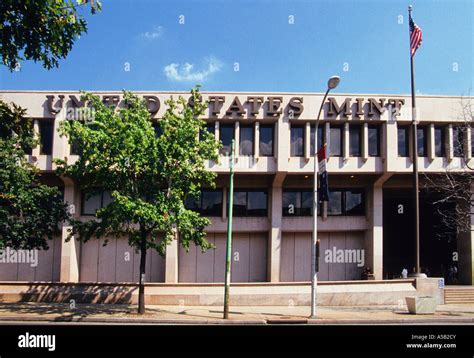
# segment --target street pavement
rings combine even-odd
[[[434,315],[415,315],[409,314],[405,306],[351,306],[331,306],[317,307],[317,319],[308,319],[310,312],[310,307],[306,306],[234,306],[230,308],[230,320],[222,319],[223,308],[219,306],[167,306],[147,305],[146,313],[142,316],[136,313],[136,306],[132,305],[97,304],[79,304],[73,305],[61,303],[0,303],[0,325],[15,324],[52,323],[125,324],[245,324],[249,325],[272,324],[422,324],[474,324],[474,304],[459,304],[439,305]]]

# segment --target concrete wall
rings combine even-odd
[[[211,249],[204,253],[192,243],[188,253],[181,245],[179,248],[179,282],[187,283],[194,282],[224,282],[226,249],[226,234],[208,234],[207,239],[217,247],[215,249]],[[231,282],[265,282],[267,274],[267,234],[263,233],[241,233],[233,235],[232,241]]]
[[[85,243],[81,243],[80,268],[80,282],[138,282],[139,278],[139,271],[140,255],[133,248],[128,245],[128,241],[124,238],[118,239],[110,239],[104,247],[105,239],[92,239]],[[154,250],[149,250],[147,254],[146,267],[146,282],[164,282],[165,268],[165,260]]]
[[[61,250],[61,239],[58,237],[48,242],[49,246],[49,250],[38,250],[38,256],[37,266],[32,266],[29,262],[19,263],[14,263],[10,262],[0,263],[0,281],[49,281],[56,282],[60,280]]]
[[[359,280],[364,267],[365,260],[364,237],[364,232],[333,232],[329,233],[319,233],[321,255],[320,259],[318,279],[324,281],[355,280]],[[307,281],[311,281],[311,233],[290,233],[284,232],[282,242],[281,274],[280,279],[282,282]],[[360,266],[355,262],[337,262],[338,250],[352,250],[364,250],[364,261]],[[332,255],[335,251],[336,256]]]

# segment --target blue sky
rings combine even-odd
[[[244,1],[208,0],[202,1],[102,0],[103,8],[101,13],[94,15],[86,14],[90,30],[77,41],[68,57],[62,60],[58,69],[46,70],[39,63],[23,62],[20,71],[11,73],[4,67],[0,67],[0,89],[50,90],[187,90],[199,82],[205,91],[256,91],[321,92],[325,90],[326,79],[334,73],[342,78],[337,93],[384,93],[405,94],[410,92],[407,6],[412,3],[414,10],[414,20],[423,30],[423,42],[415,57],[416,89],[421,94],[457,95],[473,94],[473,4],[472,0],[416,1],[381,0],[377,1],[352,0],[348,1]]]

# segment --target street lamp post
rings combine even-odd
[[[318,149],[318,129],[321,113],[326,99],[330,91],[338,86],[340,79],[338,76],[333,76],[328,80],[327,89],[320,106],[317,118],[314,139],[314,147],[315,152],[314,157],[313,200],[313,230],[312,235],[311,258],[311,272],[312,276],[311,281],[311,314],[310,318],[316,318],[316,303],[317,299],[316,295],[317,283],[317,276],[319,269],[319,258],[317,254],[318,239],[317,238],[317,219],[318,197],[318,161],[317,157]]]

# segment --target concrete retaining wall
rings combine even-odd
[[[330,282],[323,282],[318,285],[318,304],[326,306],[341,306],[398,305],[401,301],[404,305],[406,296],[435,296],[440,304],[444,303],[443,289],[439,287],[437,278],[427,278],[412,280],[364,281]],[[134,284],[86,283],[54,283],[0,282],[0,302],[69,302],[73,300],[77,303],[125,303],[136,304],[138,296],[138,287]],[[247,305],[254,306],[276,305],[283,306],[302,306],[310,304],[310,284],[306,282],[295,283],[231,284],[231,304],[243,306]],[[204,305],[223,305],[224,288],[222,284],[159,284],[146,284],[146,304],[191,306]]]

